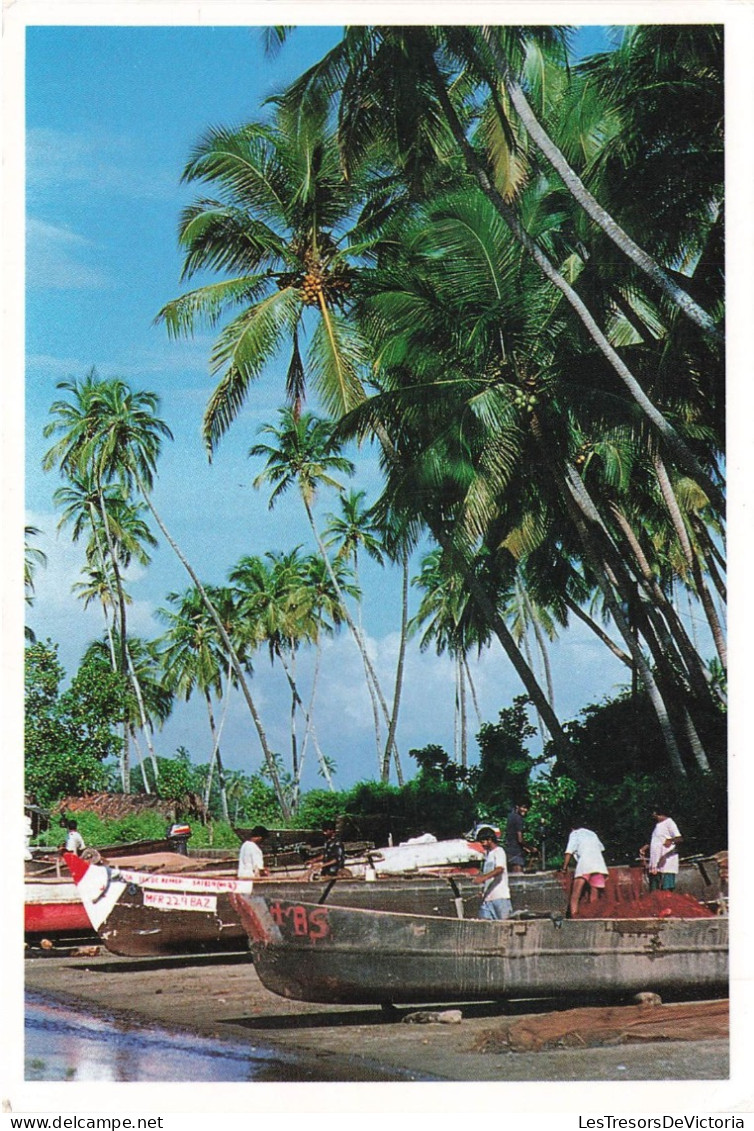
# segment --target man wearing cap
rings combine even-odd
[[[260,846],[262,841],[269,835],[266,827],[259,825],[252,829],[247,840],[242,843],[239,855],[238,874],[238,879],[252,879],[265,874],[264,859],[262,850]]]
[[[510,916],[512,909],[508,880],[506,854],[498,844],[497,837],[493,829],[487,826],[477,830],[477,839],[486,853],[481,872],[473,878],[473,882],[485,884],[479,914],[480,918],[490,920],[505,920]]]

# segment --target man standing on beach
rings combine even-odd
[[[509,814],[507,820],[505,836],[504,849],[510,873],[523,873],[525,864],[525,853],[528,851],[524,844],[523,836],[524,820],[529,810],[528,802],[520,801],[514,805]]]
[[[259,825],[252,829],[247,840],[242,843],[239,855],[238,874],[238,879],[252,879],[266,873],[263,854],[260,844],[269,835],[266,827]]]
[[[471,879],[476,883],[484,883],[485,887],[478,918],[490,920],[505,920],[510,916],[512,909],[508,880],[506,855],[503,849],[498,845],[496,833],[488,827],[477,830],[477,838],[485,852],[485,856],[482,871]]]
[[[649,875],[649,891],[659,890],[670,891],[675,889],[680,860],[677,846],[683,838],[674,820],[659,806],[655,806],[651,812],[655,824],[649,843],[642,846],[639,851],[640,858],[645,861]]]

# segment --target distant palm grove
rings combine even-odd
[[[614,50],[568,62],[568,28],[350,26],[330,52],[246,124],[208,129],[188,158],[183,177],[197,192],[178,223],[186,289],[154,314],[173,338],[211,326],[215,339],[208,365],[217,380],[203,415],[203,440],[210,458],[284,350],[279,413],[263,426],[250,449],[256,487],[274,504],[285,491],[300,496],[303,547],[253,547],[237,562],[217,562],[226,580],[210,584],[198,575],[151,497],[162,449],[172,438],[156,393],[93,370],[63,382],[48,414],[44,467],[59,474],[59,522],[87,552],[76,596],[102,607],[104,635],[92,643],[65,693],[54,644],[27,630],[27,789],[46,804],[76,792],[105,788],[161,794],[191,785],[218,820],[310,821],[358,802],[337,791],[337,768],[317,737],[317,677],[321,645],[335,631],[351,634],[372,704],[374,741],[361,776],[373,780],[367,810],[423,787],[437,827],[504,811],[525,790],[534,799],[533,817],[562,829],[577,805],[591,806],[605,825],[619,808],[636,824],[654,797],[669,798],[680,821],[711,806],[724,828],[726,751],[723,31],[716,25],[662,25],[624,28]],[[424,750],[399,750],[398,729],[407,643],[412,638],[454,661],[457,741],[449,756],[428,733]],[[625,666],[627,692],[568,721],[557,717],[548,660],[548,643],[576,622]],[[360,567],[367,557],[394,567],[403,609],[395,675],[385,687],[366,647]],[[138,639],[129,632],[128,565],[147,565],[159,538],[168,542],[186,570],[186,589],[164,594],[159,639]],[[209,758],[201,768],[159,752],[159,727],[177,703],[195,695],[206,703]],[[491,645],[520,680],[521,698],[475,728],[472,654]],[[270,748],[252,666],[268,657],[284,674],[290,693],[290,748]],[[230,689],[244,701],[259,761],[244,774],[224,767],[220,734]],[[364,448],[380,453],[381,490],[373,500],[349,482]],[[300,786],[304,757],[318,764],[323,789],[308,801]],[[26,592],[33,604],[37,530],[27,527]],[[285,49],[296,28],[267,28],[268,47]],[[314,656],[308,686],[299,686],[297,657]],[[337,502],[328,515],[315,505],[323,490]],[[545,738],[542,754],[529,753],[536,726]],[[478,732],[481,761],[469,757],[473,731]],[[689,609],[705,630],[691,632]]]

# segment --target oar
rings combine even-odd
[[[451,876],[446,877],[454,893],[454,901],[457,917],[462,920],[465,917],[464,912],[464,901],[457,883],[455,879]]]
[[[324,904],[332,888],[337,881],[337,877],[333,877],[326,885],[318,900],[318,904]]]

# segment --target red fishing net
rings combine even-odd
[[[649,892],[632,899],[619,898],[611,899],[607,894],[593,904],[583,900],[579,906],[577,917],[585,919],[630,918],[692,918],[715,917],[713,912],[703,905],[691,895],[672,891],[655,891]]]

